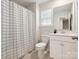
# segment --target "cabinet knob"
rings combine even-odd
[[[72,40],[78,40],[78,37],[72,37]]]

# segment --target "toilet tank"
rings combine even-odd
[[[45,43],[47,43],[49,39],[49,36],[47,35],[41,35],[41,41]]]

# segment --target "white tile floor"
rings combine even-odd
[[[36,51],[32,53],[26,55],[23,59],[39,59],[38,56],[37,52]],[[45,54],[45,55],[43,59],[53,59],[49,57],[49,53]]]

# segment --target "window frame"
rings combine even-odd
[[[46,10],[41,10],[40,13],[40,26],[52,26],[53,24],[53,10],[51,9],[44,9]],[[41,13],[41,12],[46,11],[48,10],[51,10],[51,15],[50,20],[51,18],[50,22],[51,20],[50,24],[42,24]]]

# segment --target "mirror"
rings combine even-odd
[[[72,31],[72,3],[68,3],[70,4],[66,4],[64,5],[59,7],[55,7],[53,10],[53,18],[54,22],[53,20],[54,25],[54,29],[63,30],[67,30]]]

